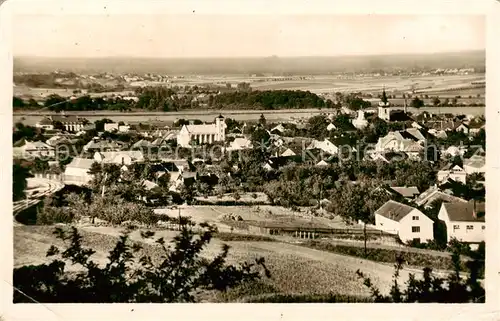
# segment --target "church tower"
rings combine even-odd
[[[224,141],[225,139],[225,130],[226,126],[224,117],[221,115],[219,115],[215,120],[215,124],[217,133],[218,141]]]
[[[390,101],[389,103],[384,87],[381,99],[379,103],[378,110],[378,117],[381,119],[388,121],[390,120]]]

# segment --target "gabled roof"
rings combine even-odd
[[[159,185],[153,182],[148,180],[144,180],[143,185],[146,189],[147,190],[151,190],[155,188],[158,188],[159,186]]]
[[[284,132],[285,130],[284,126],[282,124],[278,124],[278,125],[274,127],[270,130],[271,132],[275,131],[275,130],[280,132]]]
[[[401,221],[404,217],[414,210],[414,208],[410,206],[391,200],[389,200],[383,205],[374,212],[377,214],[397,222]]]
[[[417,187],[415,186],[405,187],[407,186],[402,187],[394,186],[389,188],[393,190],[404,197],[408,197],[410,198],[414,197],[420,193]]]
[[[54,150],[54,147],[51,146],[45,143],[40,141],[36,141],[30,142],[31,141],[26,141],[24,145],[21,147],[25,150]]]
[[[415,128],[410,128],[406,129],[407,134],[408,133],[416,139],[420,141],[424,141],[426,140],[425,136],[421,133],[419,129]]]
[[[136,142],[136,143],[132,145],[132,148],[144,148],[153,147],[153,144],[146,140],[142,139]]]
[[[199,125],[185,125],[186,128],[189,133],[194,134],[217,134],[217,127],[213,124],[203,124]]]
[[[420,206],[424,205],[428,205],[437,200],[441,200],[444,202],[465,202],[467,201],[460,198],[443,192],[436,186],[433,186],[429,188],[429,189],[425,191],[415,199],[415,203]]]
[[[484,166],[485,164],[485,158],[484,156],[474,155],[469,158],[470,159],[466,159],[463,161],[463,165],[466,166],[477,168],[480,168]]]
[[[416,142],[409,144],[404,144],[404,152],[419,152],[425,149],[424,148],[424,147],[418,143]]]
[[[444,203],[443,205],[449,218],[450,222],[485,222],[485,218],[484,214],[485,210],[485,203],[481,202],[476,202],[475,206],[476,218],[474,215],[474,201],[468,202]]]
[[[116,152],[100,152],[101,157],[103,157],[104,162],[110,161],[114,160],[117,156],[128,156],[133,160],[138,160],[140,161],[144,159],[144,154],[140,151],[118,151]]]
[[[66,168],[70,167],[71,168],[90,169],[92,165],[95,161],[94,159],[80,158],[73,158],[71,162],[70,163],[66,165]]]

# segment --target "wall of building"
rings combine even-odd
[[[414,210],[404,217],[400,222],[400,229],[399,233],[400,239],[404,242],[410,241],[415,238],[419,238],[421,242],[425,242],[428,240],[434,240],[433,230],[433,226],[434,222],[424,214],[415,208]],[[413,232],[411,228],[415,226],[420,226],[420,232]],[[418,217],[418,221],[413,219],[413,216]]]
[[[486,222],[450,222],[449,218],[445,209],[444,206],[442,206],[438,215],[439,219],[445,222],[446,226],[447,234],[447,239],[448,243],[453,237],[460,241],[465,242],[477,243],[485,241],[485,234]],[[466,226],[471,226],[473,229],[468,230]]]
[[[79,183],[81,184],[85,184],[89,183],[92,179],[92,175],[88,174],[88,169],[79,168],[73,167],[66,167],[64,175],[64,182],[67,183],[75,184]]]
[[[375,216],[375,228],[379,230],[384,231],[391,234],[399,234],[399,222],[389,219],[381,215],[376,213]]]

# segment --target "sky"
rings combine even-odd
[[[57,15],[40,14],[36,15],[18,14],[12,18],[13,56],[70,57],[108,57],[113,56],[132,57],[258,57],[276,55],[281,57],[292,56],[323,56],[446,52],[485,49],[485,17],[480,15],[273,15],[218,15],[196,14],[147,15],[143,14]]]

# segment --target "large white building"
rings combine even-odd
[[[433,228],[433,221],[419,210],[410,206],[390,200],[383,205],[379,209],[375,211],[375,227],[380,230],[393,234],[398,235],[401,241],[405,242],[415,240],[422,242],[434,239]]]
[[[57,122],[60,122],[66,132],[77,132],[83,130],[88,122],[86,119],[77,116],[71,115],[66,115],[62,114],[64,115],[59,115],[49,116],[43,119],[36,123],[35,127],[42,128],[49,130],[54,129]]]
[[[94,159],[78,158],[74,158],[70,163],[66,165],[64,175],[64,180],[65,184],[78,185],[85,185],[89,184],[93,177],[94,176],[88,173],[92,165],[95,161]]]
[[[485,230],[486,226],[485,219],[485,205],[486,204],[472,201],[467,202],[443,203],[437,217],[446,224],[448,243],[452,238],[456,238],[458,241],[475,244],[485,241]]]
[[[215,119],[215,123],[209,124],[196,125],[192,124],[183,126],[177,136],[177,144],[182,147],[191,147],[193,142],[200,145],[205,144],[210,144],[216,142],[225,142],[225,133],[226,125],[224,121],[224,117],[220,115]]]

